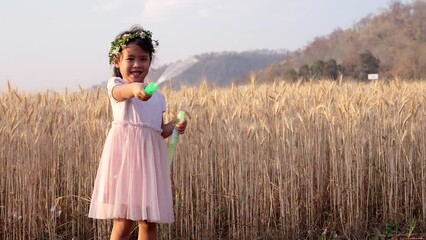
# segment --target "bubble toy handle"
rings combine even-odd
[[[151,95],[156,91],[158,90],[158,85],[154,82],[150,82],[145,88],[145,92],[150,95]]]
[[[169,165],[171,165],[173,157],[174,152],[177,144],[179,134],[178,133],[176,128],[173,129],[173,130],[169,144],[168,155]],[[176,124],[184,120],[185,116],[185,111],[181,110],[180,110],[177,116]]]

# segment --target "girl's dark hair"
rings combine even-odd
[[[138,37],[133,39],[126,43],[126,46],[130,44],[131,43],[135,43],[145,51],[149,53],[150,59],[150,61],[152,61],[155,51],[155,50],[152,39],[146,37],[144,38],[143,38]],[[139,32],[140,32],[144,29],[142,27],[138,25],[133,25],[130,30],[126,31],[123,32],[118,35],[117,35],[116,39],[126,34],[131,34]],[[122,76],[119,69],[114,66],[113,67],[113,77],[118,77],[122,78]],[[124,49],[121,49],[120,51],[120,52]]]

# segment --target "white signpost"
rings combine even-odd
[[[368,74],[368,80],[378,80],[379,76],[379,74]]]

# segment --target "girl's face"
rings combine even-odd
[[[127,83],[138,82],[142,83],[148,73],[151,61],[149,53],[144,50],[139,46],[135,43],[131,43],[126,46],[126,48],[122,50],[121,55],[114,59],[114,65],[120,72],[123,78]]]

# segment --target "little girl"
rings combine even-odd
[[[129,239],[135,220],[139,226],[139,239],[156,239],[157,231],[156,223],[170,223],[174,221],[170,175],[164,138],[169,137],[175,127],[180,134],[184,133],[187,124],[186,120],[176,124],[175,119],[166,124],[163,123],[163,114],[166,109],[165,98],[161,93],[155,92],[150,96],[143,88],[147,85],[143,82],[148,73],[155,49],[159,42],[152,39],[152,33],[136,25],[131,30],[122,33],[112,42],[109,54],[109,60],[113,67],[113,77],[108,82],[107,87],[113,114],[112,126],[106,139],[95,182],[89,213],[89,218],[104,219],[114,219],[111,239]]]

